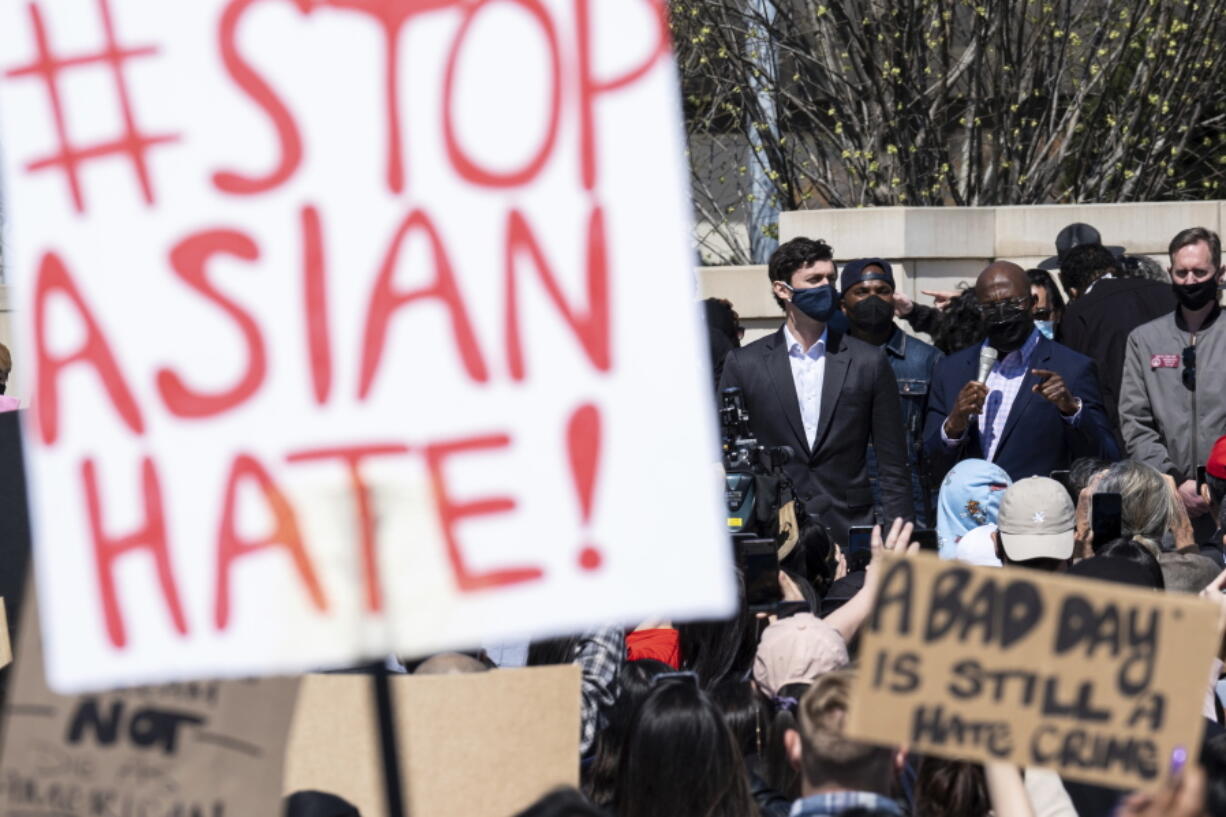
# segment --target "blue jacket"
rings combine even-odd
[[[1067,421],[1053,404],[1031,390],[1039,380],[1032,372],[1027,373],[1006,421],[993,461],[1007,472],[1014,481],[1034,475],[1048,476],[1052,470],[1067,469],[1073,460],[1083,457],[1095,457],[1110,461],[1119,460],[1120,454],[1101,400],[1095,363],[1089,358],[1045,338],[1041,338],[1030,362],[1030,368],[1054,371],[1062,377],[1071,393],[1082,400],[1082,409],[1073,422]],[[941,478],[954,465],[963,459],[983,457],[977,421],[972,421],[962,439],[953,447],[946,446],[941,437],[941,430],[963,386],[977,376],[981,345],[977,344],[943,359],[938,365],[933,376],[924,435],[926,452],[936,477]]]
[[[915,506],[915,520],[918,527],[927,528],[933,526],[933,501],[931,487],[935,482],[929,478],[930,468],[923,454],[924,430],[930,385],[936,364],[945,357],[940,350],[896,328],[883,348],[894,372],[898,384],[908,455],[912,471],[912,490]],[[877,466],[875,452],[870,445],[868,456],[869,475],[879,519],[885,521],[877,481]]]

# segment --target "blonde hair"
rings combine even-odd
[[[893,751],[889,748],[858,742],[844,736],[844,727],[849,706],[850,690],[855,676],[852,671],[840,670],[820,676],[803,696],[798,707],[797,718],[802,744],[802,768],[806,783],[815,787],[832,784],[851,789],[884,793],[883,784],[888,788]]]

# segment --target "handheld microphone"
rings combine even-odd
[[[977,382],[986,383],[987,378],[998,358],[998,354],[997,350],[990,346],[985,345],[980,349]]]

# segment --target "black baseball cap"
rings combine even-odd
[[[1060,268],[1062,259],[1075,247],[1088,244],[1102,244],[1101,236],[1098,230],[1090,225],[1078,222],[1065,226],[1058,234],[1055,242],[1057,255],[1046,259],[1038,264],[1038,268],[1049,271]],[[1105,246],[1117,259],[1124,254],[1124,248],[1120,246]]]

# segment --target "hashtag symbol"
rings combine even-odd
[[[128,156],[147,204],[154,203],[153,186],[147,162],[147,152],[155,145],[177,141],[178,135],[145,135],[137,128],[128,87],[123,71],[124,62],[133,58],[154,56],[158,51],[157,47],[121,48],[117,41],[109,0],[98,0],[105,41],[102,49],[96,53],[64,58],[53,55],[41,10],[37,3],[31,2],[28,7],[36,42],[37,58],[29,64],[9,70],[6,75],[11,78],[38,77],[43,81],[51,106],[59,148],[53,155],[30,162],[26,169],[31,172],[60,168],[65,174],[77,213],[85,211],[79,168],[84,162],[116,155]],[[73,145],[69,138],[65,111],[59,83],[61,73],[68,69],[101,64],[108,66],[114,83],[123,123],[123,132],[118,139],[87,146]]]

